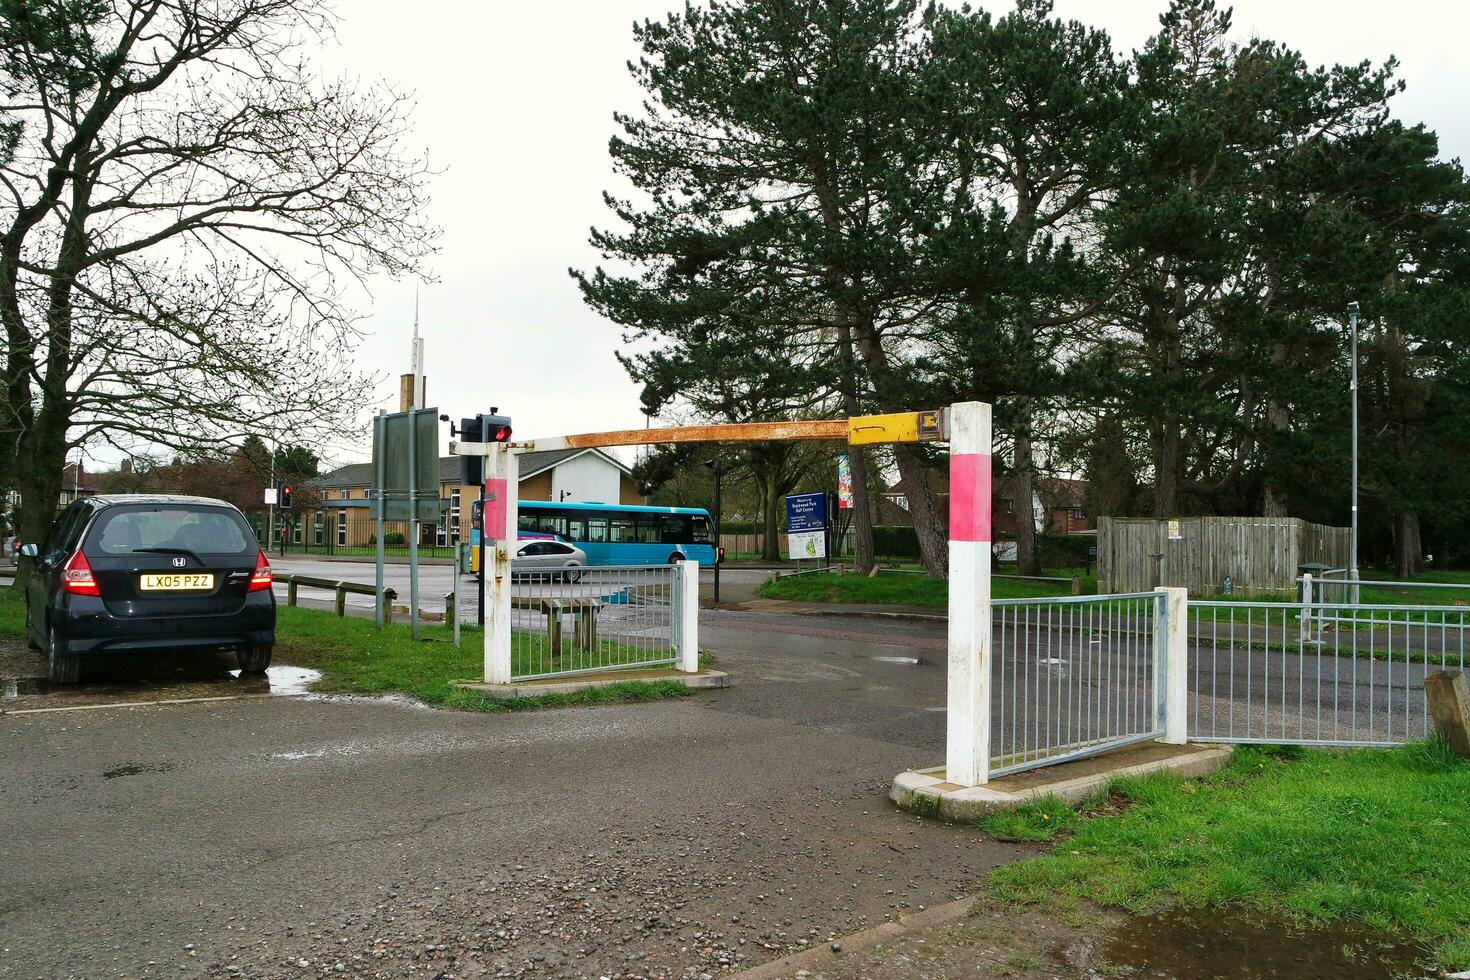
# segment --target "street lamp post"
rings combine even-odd
[[[1359,304],[1355,301],[1348,304],[1350,339],[1351,385],[1351,520],[1350,543],[1350,578],[1352,582],[1352,602],[1356,604],[1359,600],[1359,566],[1358,562],[1359,518],[1359,464],[1358,328]]]

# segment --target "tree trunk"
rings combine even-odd
[[[1041,564],[1038,550],[1034,502],[1035,498],[1034,455],[1031,440],[1018,432],[1014,439],[1014,459],[1013,474],[1009,482],[1012,505],[1016,520],[1017,538],[1018,573],[1022,575],[1042,575]],[[1023,430],[1027,422],[1030,409],[1023,411],[1023,418],[1019,425]]]
[[[779,519],[781,511],[781,500],[776,494],[766,494],[763,519],[764,523],[764,537],[761,556],[764,561],[775,561],[780,559],[779,538]]]
[[[935,496],[928,485],[928,470],[919,454],[909,445],[900,443],[893,446],[894,455],[900,475],[902,490],[909,504],[909,511],[918,542],[922,561],[930,578],[939,579],[947,577],[947,519],[940,513]]]
[[[1289,517],[1289,510],[1286,489],[1276,483],[1269,466],[1265,476],[1265,485],[1262,506],[1262,517]],[[1265,418],[1268,429],[1275,434],[1289,430],[1290,420],[1286,406],[1273,396],[1266,403]],[[1279,371],[1286,361],[1286,349],[1283,343],[1278,342],[1273,345],[1270,360],[1273,367]]]
[[[864,451],[857,447],[849,447],[849,456],[853,490],[854,526],[854,552],[856,571],[863,575],[869,574],[875,566],[875,551],[873,535],[874,518],[868,483],[868,473]],[[839,385],[843,410],[849,417],[862,415],[858,398],[853,343],[850,323],[840,317],[837,326],[839,367]]]
[[[853,495],[852,506],[853,510],[854,556],[857,573],[867,575],[875,565],[875,553],[873,533],[874,519],[867,483],[867,464],[864,450],[859,447],[849,447],[848,452]]]
[[[1395,556],[1395,571],[1400,578],[1410,577],[1422,570],[1422,560],[1423,556],[1419,520],[1416,513],[1409,511],[1395,514],[1395,532],[1394,536]]]

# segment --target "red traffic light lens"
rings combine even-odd
[[[491,442],[506,442],[510,441],[512,431],[510,426],[504,425],[493,427],[491,434]]]

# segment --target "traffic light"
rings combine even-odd
[[[280,486],[278,494],[278,504],[281,509],[288,510],[292,509],[292,487],[284,484]]]
[[[480,416],[483,425],[484,441],[499,443],[507,443],[511,441],[512,435],[511,418],[495,414]]]
[[[461,463],[461,484],[477,486],[483,482],[483,457],[478,456],[462,455],[460,459]],[[458,434],[459,441],[467,443],[480,443],[484,441],[483,428],[481,422],[482,416],[461,419]]]
[[[470,418],[461,419],[458,437],[461,442],[470,443],[496,442],[501,443],[510,442],[512,435],[511,418],[495,414],[493,409],[491,414],[483,414]],[[461,459],[461,483],[474,486],[484,482],[483,456],[463,455]]]

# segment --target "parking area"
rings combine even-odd
[[[0,842],[0,937],[15,975],[280,977],[340,973],[365,976],[696,976],[763,960],[968,891],[985,869],[1030,852],[959,829],[927,824],[894,811],[885,798],[891,773],[936,759],[943,744],[942,630],[710,611],[702,645],[739,678],[734,688],[673,702],[493,715],[432,710],[399,698],[267,697],[9,715],[1,720],[0,761],[8,774],[0,815],[10,832]],[[187,673],[168,680],[178,690],[200,677]]]

